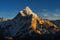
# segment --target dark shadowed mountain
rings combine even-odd
[[[60,27],[60,20],[51,20],[51,22],[52,22],[58,26]]]

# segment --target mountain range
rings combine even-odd
[[[13,39],[14,37],[14,40],[26,40],[24,39],[28,40],[30,39],[31,40],[54,40],[55,36],[59,37],[58,36],[60,35],[60,27],[59,23],[60,25],[60,20],[52,20],[54,21],[50,20],[52,21],[44,19],[43,19],[40,17],[35,13],[28,7],[26,7],[26,8],[22,10],[19,12],[18,13],[14,18],[9,20],[7,19],[3,20],[5,19],[3,18],[4,19],[0,18],[1,22],[0,20],[0,37],[6,39]]]

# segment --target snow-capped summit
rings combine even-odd
[[[31,15],[31,14],[35,17],[37,17],[37,13],[36,15],[28,6],[26,8],[20,11],[18,15],[20,14],[20,16],[24,16]]]
[[[24,10],[28,15],[31,14],[32,14],[32,10],[27,6]]]
[[[23,16],[30,15],[32,14],[32,10],[27,6],[26,8],[21,11],[20,10],[20,14]]]

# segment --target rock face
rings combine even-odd
[[[32,12],[32,10],[28,7],[27,7],[21,11],[16,15],[18,16],[15,16],[12,20],[4,21],[0,24],[0,27],[2,31],[1,30],[1,35],[3,35],[5,37],[9,36],[21,38],[23,39],[24,38],[27,36],[34,37],[32,38],[37,37],[39,36],[37,35],[41,36],[39,35],[50,34],[55,34],[55,33],[60,31],[58,26],[57,26],[53,23],[48,20],[43,19],[39,17],[36,13]]]

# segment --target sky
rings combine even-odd
[[[47,19],[60,19],[60,0],[0,0],[0,17],[10,18],[14,18],[18,13],[18,12],[22,10],[27,6],[29,6],[33,12],[34,12],[42,18]]]

